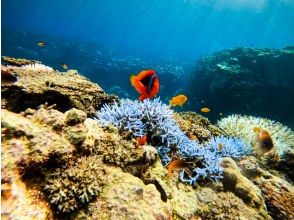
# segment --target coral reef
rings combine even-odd
[[[1,112],[2,134],[2,179],[10,178],[10,171],[14,170],[16,165],[18,165],[18,170],[24,174],[40,171],[46,165],[53,162],[62,164],[69,160],[76,149],[66,139],[62,138],[44,124],[41,125],[36,122],[34,123],[29,119],[18,114],[2,109]],[[45,110],[41,108],[41,111]]]
[[[256,146],[254,146],[254,142],[256,138],[255,134],[253,131],[254,127],[258,127],[269,132],[273,140],[274,146],[277,152],[281,156],[286,151],[294,148],[294,132],[289,128],[285,126],[278,122],[273,121],[268,119],[250,116],[235,115],[231,115],[218,121],[217,125],[228,135],[238,137],[242,139],[251,147],[253,143],[254,150],[256,150]]]
[[[46,186],[45,184],[44,190],[46,193],[51,204],[56,208],[57,212],[65,213],[74,211],[83,205],[88,203],[92,200],[101,192],[104,180],[105,172],[101,163],[100,158],[94,157],[84,157],[77,160],[73,166],[65,170],[58,169],[47,177]]]
[[[11,57],[7,56],[2,56],[1,59],[3,63],[14,66],[20,66],[32,64],[41,64],[41,62],[36,60],[31,60],[16,58]]]
[[[224,169],[224,177],[222,181],[224,186],[225,191],[230,191],[234,193],[239,197],[245,202],[249,204],[251,206],[257,209],[264,209],[263,212],[265,212],[265,205],[260,189],[251,182],[251,181],[241,174],[241,172],[237,165],[235,161],[230,158],[226,157],[222,159],[221,163],[223,163]]]
[[[15,172],[10,178],[5,180],[1,179],[1,219],[53,219],[54,214],[50,207],[50,205],[46,202],[45,197],[38,187],[32,186],[28,187],[22,180],[20,176]]]
[[[259,187],[262,193],[269,212],[273,219],[293,219],[294,215],[294,210],[293,206],[294,198],[294,188],[292,184],[281,178],[270,173],[259,167],[258,163],[257,163],[256,159],[251,157],[252,158],[246,158],[240,161],[239,164],[242,173],[249,179],[257,186]]]
[[[9,66],[9,71],[13,73],[17,78],[17,81],[11,84],[5,84],[1,85],[2,93],[2,107],[15,112],[23,111],[28,108],[35,108],[47,101],[50,104],[56,104],[56,109],[63,111],[69,110],[71,108],[76,108],[84,111],[89,115],[94,115],[97,109],[103,105],[101,104],[112,102],[117,98],[112,95],[108,95],[96,84],[91,82],[84,77],[78,75],[76,71],[70,70],[63,74],[41,64],[37,63],[19,67],[15,66]]]
[[[98,119],[88,118],[89,112],[85,106],[94,106],[92,100],[98,97],[91,93],[93,84],[72,72],[61,74],[55,71],[47,71],[48,76],[57,78],[52,80],[58,80],[58,86],[51,88],[52,97],[56,98],[55,94],[75,87],[68,97],[73,97],[75,91],[80,95],[79,100],[85,101],[83,109],[67,102],[61,103],[40,92],[46,92],[41,85],[36,83],[42,81],[45,74],[43,67],[34,76],[30,75],[35,65],[23,69],[15,66],[18,80],[22,80],[22,88],[18,81],[8,85],[2,85],[2,92],[9,91],[11,96],[6,96],[6,103],[2,103],[1,117],[2,121],[1,176],[1,212],[2,218],[15,219],[246,219],[293,219],[293,184],[286,181],[287,177],[283,171],[270,170],[269,166],[264,166],[257,160],[255,155],[248,156],[250,147],[239,137],[229,137],[202,117],[192,113],[177,114],[158,99],[140,102],[124,100],[111,106],[106,104],[98,114]],[[31,101],[24,97],[21,103],[27,103],[17,110],[8,108],[13,102],[13,91],[16,96],[24,88],[32,88]],[[189,166],[183,170],[176,170],[170,176],[165,166],[173,159],[182,159]],[[293,151],[287,147],[277,165],[286,164],[288,170],[293,164]],[[135,137],[147,134],[147,144],[138,147]],[[107,103],[111,99],[99,99],[102,103]],[[274,155],[268,155],[268,160],[274,160]],[[37,107],[34,99],[43,104]],[[189,137],[189,132],[196,136],[196,139]],[[235,159],[228,158],[222,159],[225,155]],[[89,87],[84,88],[86,82]],[[71,81],[71,77],[77,82]],[[89,93],[93,95],[91,100]]]
[[[149,184],[145,185],[141,180],[127,173],[121,172],[118,168],[108,167],[107,172],[108,176],[104,176],[105,180],[104,184],[106,185],[102,190],[97,200],[90,204],[87,208],[82,210],[75,215],[75,218],[80,219],[171,219],[173,213],[173,209],[171,203],[162,201],[161,197],[159,192],[153,184]]]
[[[237,157],[246,153],[244,144],[241,140],[222,138],[215,139],[209,142],[207,146],[202,146],[195,140],[190,140],[180,128],[173,117],[173,111],[166,105],[161,102],[159,98],[152,100],[146,99],[141,102],[136,101],[124,100],[119,104],[116,103],[112,106],[104,105],[100,112],[97,112],[97,120],[105,126],[109,125],[114,125],[122,132],[128,132],[135,137],[139,136],[147,135],[148,142],[152,145],[158,148],[159,155],[166,166],[171,160],[171,152],[182,158],[188,161],[193,160],[194,166],[189,166],[193,168],[188,172],[183,171],[180,176],[180,180],[188,183],[192,185],[196,183],[199,178],[209,178],[215,180],[221,178],[222,169],[218,165],[221,156],[230,156]],[[220,150],[218,149],[220,144],[225,146]],[[202,164],[202,167],[198,167],[195,163]]]
[[[179,113],[174,113],[174,117],[181,129],[189,138],[193,140],[197,140],[202,143],[203,142],[208,140],[214,136],[222,134],[221,130],[217,127],[211,124],[210,121],[206,118],[194,112],[183,112]]]
[[[219,113],[226,115],[236,112],[241,114],[256,115],[263,117],[268,117],[269,115],[279,121],[293,127],[294,123],[293,117],[289,117],[294,110],[293,102],[285,101],[285,97],[294,97],[294,90],[292,86],[294,83],[294,75],[292,74],[294,67],[294,55],[292,47],[282,49],[260,48],[248,48],[241,47],[237,48],[223,50],[212,54],[211,56],[203,57],[198,60],[193,79],[189,80],[190,84],[189,89],[187,93],[188,97],[195,97],[196,100],[203,100],[205,104],[209,106],[214,110],[210,112],[210,119],[219,119]]]

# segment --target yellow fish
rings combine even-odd
[[[66,70],[68,69],[67,65],[65,63],[61,63],[62,68]]]
[[[202,108],[201,107],[201,112],[206,113],[210,112],[210,109],[206,107]]]
[[[40,42],[36,44],[40,47],[44,47],[46,45],[45,42]]]
[[[173,97],[172,98],[169,102],[171,106],[181,106],[187,101],[187,97],[184,95],[183,94]]]

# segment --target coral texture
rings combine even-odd
[[[86,157],[78,159],[73,167],[63,170],[58,169],[47,177],[46,185],[45,185],[44,189],[47,194],[49,200],[52,205],[56,208],[57,212],[65,213],[74,211],[81,206],[88,203],[96,197],[101,191],[103,184],[103,179],[105,172],[102,167],[99,158],[93,157]]]
[[[273,219],[294,219],[294,209],[293,205],[294,201],[294,188],[292,184],[281,178],[270,173],[259,167],[257,161],[253,158],[247,158],[239,162],[240,167],[242,172],[249,179],[257,186],[259,187],[262,193],[269,212]]]
[[[91,82],[84,77],[78,75],[76,71],[70,70],[63,74],[57,71],[53,71],[52,68],[37,63],[35,64],[31,64],[19,67],[13,66],[9,66],[9,71],[13,73],[16,78],[17,76],[17,81],[13,83],[1,85],[2,91],[2,107],[10,110],[16,112],[24,111],[27,108],[36,108],[47,101],[51,105],[56,103],[56,109],[63,111],[68,110],[73,107],[84,111],[89,115],[94,115],[97,109],[102,106],[103,103],[109,103],[116,99],[116,97],[112,95],[108,95],[96,84]]]
[[[174,113],[174,117],[183,132],[191,139],[195,139],[202,143],[203,142],[208,140],[214,136],[221,135],[222,131],[216,126],[212,125],[208,119],[194,112],[183,112],[179,113]]]
[[[152,100],[146,99],[142,102],[126,100],[123,100],[120,104],[116,103],[112,106],[105,105],[100,112],[97,112],[97,119],[102,125],[106,126],[110,124],[115,126],[121,131],[130,132],[134,137],[147,135],[148,139],[148,142],[157,147],[160,156],[165,165],[171,161],[169,154],[173,149],[176,149],[178,155],[186,160],[193,160],[202,163],[203,167],[193,167],[190,175],[186,175],[185,170],[181,173],[180,178],[183,182],[187,182],[190,184],[195,184],[199,178],[210,178],[217,181],[221,176],[222,170],[219,166],[219,159],[223,156],[229,156],[238,157],[245,153],[245,144],[240,140],[222,137],[211,140],[206,146],[202,146],[195,140],[190,140],[179,127],[173,116],[173,112],[167,105],[162,103],[159,98]],[[219,149],[219,144],[224,145],[220,151]]]
[[[1,59],[3,63],[6,63],[10,65],[16,66],[20,66],[32,64],[37,64],[35,63],[41,64],[41,62],[36,60],[31,60],[16,58],[11,57],[7,56],[2,56]]]
[[[253,117],[254,116],[231,115],[218,121],[218,126],[226,133],[231,136],[240,138],[246,142],[248,147],[253,145],[256,138],[252,128],[258,127],[269,132],[273,140],[274,146],[276,150],[280,156],[286,151],[294,148],[294,132],[289,128],[285,126],[278,122],[273,121],[265,118]],[[256,148],[253,149],[256,150]]]

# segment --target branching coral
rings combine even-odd
[[[64,213],[68,213],[73,211],[92,200],[96,196],[98,195],[101,190],[103,184],[103,180],[101,180],[105,174],[100,162],[99,159],[95,157],[87,157],[79,159],[76,164],[72,167],[65,170],[56,170],[56,172],[47,177],[46,185],[44,189],[48,196],[50,202],[52,206],[56,208],[58,212]]]
[[[100,112],[97,112],[97,120],[103,125],[111,124],[117,127],[122,131],[127,131],[132,132],[135,137],[140,137],[146,134],[150,137],[150,140],[158,140],[157,144],[170,146],[178,144],[180,140],[179,141],[178,137],[183,134],[176,122],[173,118],[173,111],[169,107],[169,106],[161,102],[159,98],[152,100],[146,99],[142,102],[126,100],[122,100],[119,104],[117,103],[110,107],[108,105],[104,105]]]
[[[190,151],[189,153],[190,157],[202,158],[203,168],[197,167],[193,170],[194,177],[187,179],[185,177],[185,171],[181,171],[180,178],[183,182],[187,182],[190,184],[194,184],[200,178],[209,178],[216,181],[221,178],[222,178],[222,174],[223,170],[219,165],[220,159],[223,157],[239,157],[249,153],[248,149],[243,141],[236,138],[230,138],[219,136],[209,140],[204,146],[200,146],[194,145],[190,146]],[[184,146],[189,146],[188,144]]]
[[[277,151],[280,156],[287,150],[293,148],[294,144],[294,132],[289,128],[285,126],[278,122],[273,121],[265,118],[254,117],[252,116],[233,115],[223,118],[217,123],[219,127],[225,131],[228,135],[240,138],[244,140],[249,147],[255,139],[255,134],[253,131],[253,127],[258,127],[269,132],[273,141],[275,147]]]
[[[238,157],[246,153],[245,144],[240,140],[232,138],[219,137],[211,140],[206,144],[204,146],[195,140],[190,140],[179,127],[173,116],[174,112],[165,104],[161,102],[159,98],[152,100],[147,99],[141,102],[126,100],[122,100],[120,104],[116,103],[112,106],[105,105],[100,112],[97,112],[97,120],[103,125],[113,125],[119,128],[120,131],[126,131],[131,133],[135,137],[147,135],[149,143],[156,147],[163,164],[166,165],[172,160],[171,155],[172,150],[177,156],[194,164],[201,164],[203,167],[194,166],[187,172],[183,171],[180,176],[181,181],[191,184],[196,183],[199,178],[209,178],[215,180],[217,180],[222,177],[222,168],[219,167],[219,161],[222,156],[227,156]],[[218,149],[221,143],[222,149]]]

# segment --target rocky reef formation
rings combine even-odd
[[[31,108],[36,108],[45,102],[52,104],[56,104],[56,109],[63,111],[69,110],[71,108],[78,108],[93,116],[98,108],[104,103],[113,102],[116,98],[115,96],[106,94],[97,84],[91,82],[83,76],[78,75],[75,70],[70,70],[65,73],[61,73],[39,63],[18,66],[12,66],[10,65],[1,67],[1,74],[5,76],[12,73],[15,78],[16,76],[16,81],[2,83],[1,87],[2,89],[2,107],[15,112],[23,111],[30,107]]]
[[[223,159],[223,179],[214,182],[210,179],[197,180],[192,186],[180,181],[178,169],[171,176],[160,159],[160,152],[155,140],[140,146],[135,137],[112,124],[104,124],[90,117],[102,105],[113,101],[113,97],[104,93],[100,87],[75,73],[59,73],[45,66],[39,66],[38,75],[28,67],[6,67],[5,71],[13,71],[19,81],[2,84],[2,92],[6,92],[3,100],[1,112],[2,135],[1,164],[1,187],[2,217],[12,219],[178,219],[293,219],[293,186],[291,181],[285,178],[282,172],[269,170],[253,156],[239,156],[238,149],[228,148],[226,144],[221,147],[222,155],[234,157]],[[194,113],[171,114],[169,111],[160,113],[174,118],[172,125],[176,126],[183,139],[202,143],[204,157],[220,143],[234,142],[234,146],[239,146],[235,139],[221,136],[224,132],[204,118]],[[78,99],[82,105],[74,105],[74,101],[61,103],[57,96],[53,99],[48,95],[48,91],[53,94],[57,93],[69,100]],[[15,98],[29,87],[30,101],[26,95],[16,103]],[[58,86],[46,86],[45,79],[54,81]],[[153,122],[154,134],[160,123]],[[26,103],[22,107],[12,108],[17,103]],[[187,143],[181,152],[189,152]],[[291,163],[291,155],[287,153],[287,162]],[[163,136],[167,125],[159,134]],[[101,91],[95,95],[91,91]],[[50,79],[46,78],[45,71],[49,75]],[[169,140],[176,138],[169,135]]]
[[[293,71],[294,67],[294,54],[293,47],[288,47],[281,50],[276,49],[258,48],[238,48],[217,52],[208,57],[203,58],[198,62],[198,66],[194,73],[194,78],[191,82],[189,95],[196,98],[196,100],[203,100],[205,104],[211,107],[211,116],[218,118],[218,113],[229,114],[236,112],[243,114],[256,115],[273,118],[294,128],[294,119],[290,116],[294,110],[294,103],[286,100],[294,96],[294,91],[293,87],[294,79]]]

